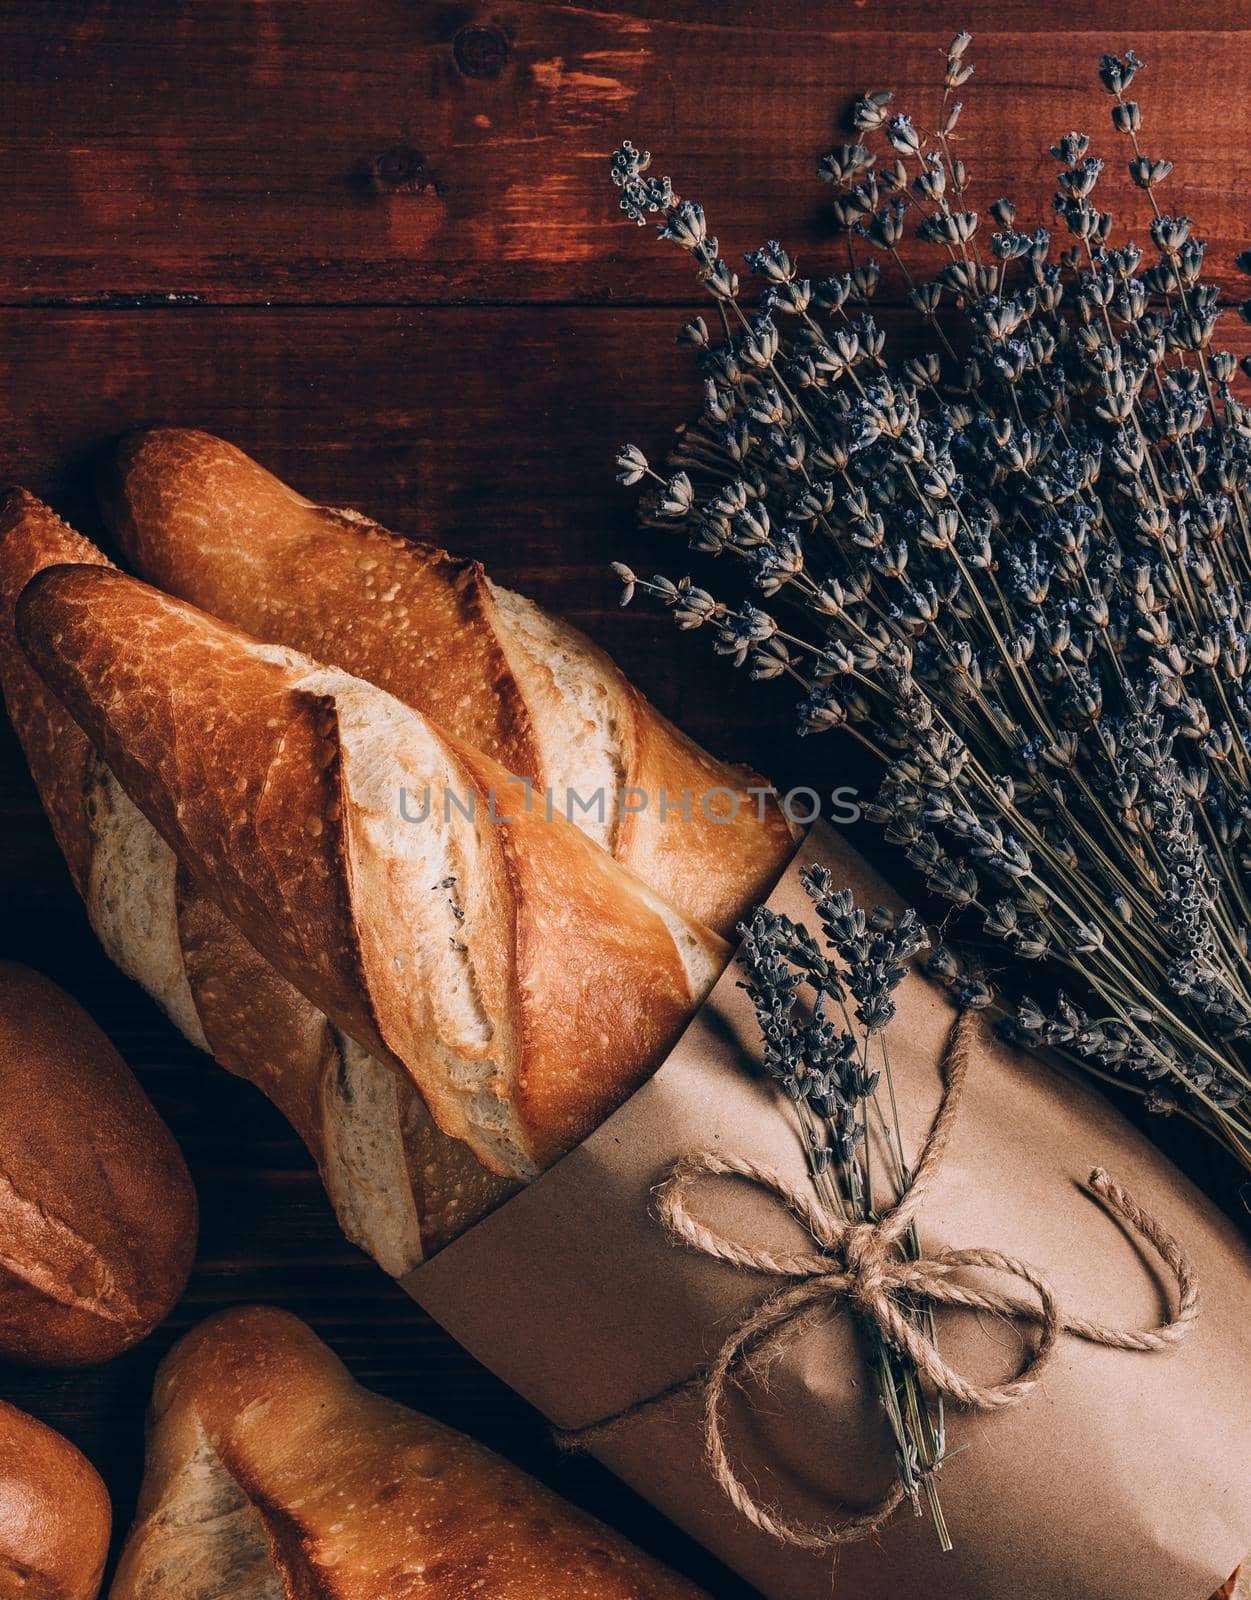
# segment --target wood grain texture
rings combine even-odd
[[[634,531],[630,497],[612,484],[612,451],[627,436],[657,455],[696,397],[688,358],[672,342],[692,286],[685,261],[617,220],[603,158],[622,136],[636,136],[708,203],[727,250],[781,232],[814,263],[826,247],[814,167],[853,91],[866,84],[932,85],[944,42],[962,24],[977,33],[967,128],[986,142],[981,193],[1012,191],[1040,215],[1050,200],[1049,139],[1077,121],[1113,144],[1092,66],[1100,49],[1136,45],[1150,66],[1140,83],[1153,149],[1179,160],[1176,206],[1197,216],[1223,269],[1242,245],[1242,196],[1251,189],[1251,144],[1236,130],[1251,84],[1249,19],[1226,1],[1101,0],[1097,31],[1078,0],[781,4],[779,0],[634,0],[606,9],[507,0],[499,9],[437,0],[125,0],[12,0],[0,9],[0,406],[3,478],[26,484],[95,536],[92,464],[122,430],[165,421],[222,432],[314,498],[351,505],[486,561],[494,573],[589,629],[667,712],[720,753],[751,760],[784,784],[869,782],[850,744],[794,739],[785,689],[745,689],[691,637],[647,609],[617,610],[609,559],[685,571],[687,552]],[[138,1479],[142,1414],[155,1364],[173,1339],[210,1309],[247,1300],[275,1300],[309,1319],[365,1382],[482,1437],[732,1600],[747,1594],[592,1464],[557,1456],[538,1417],[481,1372],[338,1233],[305,1153],[267,1102],[190,1049],[98,950],[57,854],[8,727],[0,726],[0,952],[44,969],[86,1004],[138,1072],[185,1148],[202,1198],[203,1232],[196,1274],[171,1323],[128,1357],[90,1374],[0,1373],[0,1393],[68,1433],[105,1472],[124,1528]],[[1185,1130],[1153,1129],[1231,1210],[1245,1209],[1242,1177]],[[1251,332],[1231,319],[1227,341],[1243,354]]]
[[[1149,69],[1138,81],[1148,151],[1177,161],[1166,203],[1197,218],[1217,272],[1227,278],[1247,235],[1243,197],[1251,187],[1251,146],[1231,134],[1251,93],[1247,10],[1224,0],[1105,0],[1095,9],[1076,0],[907,0],[817,0],[802,5],[755,0],[626,0],[605,4],[286,0],[128,1],[12,0],[0,9],[0,185],[6,221],[0,240],[0,302],[128,304],[183,298],[239,303],[482,300],[669,300],[687,293],[687,271],[675,252],[657,264],[646,239],[620,223],[605,157],[625,135],[654,150],[662,169],[705,201],[726,249],[738,255],[778,232],[811,265],[829,249],[816,168],[858,91],[889,86],[922,127],[933,120],[942,48],[960,26],[976,34],[962,132],[982,209],[1004,191],[1020,197],[1023,217],[1046,215],[1053,164],[1046,147],[1073,125],[1090,132],[1111,162],[1102,192],[1146,235],[1146,206],[1131,190],[1095,69],[1100,51],[1137,46]]]
[[[681,315],[669,310],[604,311],[545,306],[530,308],[205,308],[135,312],[0,310],[0,393],[11,397],[5,422],[3,477],[45,497],[90,537],[101,534],[92,481],[96,463],[115,438],[131,428],[178,421],[227,436],[311,498],[357,506],[402,532],[416,534],[486,562],[494,575],[595,630],[628,670],[641,670],[652,649],[680,647],[670,623],[640,608],[622,614],[607,563],[622,549],[641,549],[633,524],[635,497],[615,484],[613,458],[625,431],[662,455],[676,425],[701,399],[692,361],[672,340]],[[760,713],[713,673],[675,682],[670,654],[661,681],[666,707],[722,751],[737,744],[736,723]],[[685,546],[653,542],[648,559],[687,562]],[[704,662],[702,641],[679,654]]]

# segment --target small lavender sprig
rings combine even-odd
[[[803,924],[762,907],[742,929],[743,986],[752,1001],[762,1035],[764,1069],[796,1108],[815,1187],[832,1214],[853,1221],[877,1221],[882,1198],[901,1196],[911,1176],[901,1134],[886,1033],[896,1011],[894,992],[928,939],[914,911],[895,917],[880,909],[869,919],[847,891],[836,891],[829,871],[817,866],[801,877],[825,937],[821,944]],[[883,1408],[892,1431],[900,1480],[919,1515],[925,1500],[944,1551],[953,1548],[938,1492],[937,1475],[947,1454],[942,1396],[929,1402],[910,1357],[886,1341],[875,1323],[863,1323]],[[900,1310],[936,1343],[937,1331],[932,1312],[901,1304]],[[901,1246],[908,1259],[920,1259],[919,1238],[911,1228]]]
[[[697,317],[680,334],[699,360],[705,403],[662,474],[632,445],[617,458],[622,481],[645,486],[645,514],[655,526],[686,529],[694,549],[739,564],[746,584],[725,600],[683,578],[643,580],[619,565],[626,593],[647,592],[754,679],[788,678],[798,687],[801,731],[847,730],[883,762],[883,784],[870,812],[963,926],[1039,967],[1042,995],[1014,1004],[1011,1031],[1139,1087],[1157,1110],[1185,1109],[1251,1166],[1251,696],[1251,413],[1232,393],[1235,357],[1215,345],[1219,295],[1202,277],[1205,249],[1190,220],[1160,207],[1172,164],[1144,150],[1142,109],[1126,95],[1143,65],[1132,52],[1100,61],[1116,132],[1127,140],[1129,174],[1148,202],[1152,264],[1132,240],[1113,244],[1113,219],[1095,200],[1104,164],[1076,131],[1057,139],[1054,220],[1070,242],[1060,250],[1049,227],[1021,230],[1009,199],[973,210],[966,164],[953,153],[970,37],[953,40],[931,133],[877,91],[854,109],[855,138],[820,163],[848,262],[828,278],[805,278],[780,242],[770,241],[744,258],[763,290],[750,310],[700,206],[650,174],[650,156],[626,143],[613,159],[623,211],[689,253],[716,309],[720,339]],[[892,361],[871,305],[887,259],[900,274],[932,347]],[[940,257],[932,276],[914,276],[901,248],[909,233]]]

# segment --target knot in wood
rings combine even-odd
[[[479,79],[491,79],[499,76],[507,63],[510,51],[509,42],[499,27],[475,25],[461,28],[453,38],[453,54],[458,68],[465,77]]]

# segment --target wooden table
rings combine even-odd
[[[672,333],[698,295],[683,257],[618,218],[606,158],[623,136],[652,147],[681,190],[702,198],[728,255],[780,234],[814,274],[831,253],[815,171],[857,90],[890,84],[926,120],[950,35],[969,27],[978,74],[966,91],[965,149],[983,205],[1008,191],[1041,220],[1051,201],[1050,141],[1074,125],[1090,130],[1116,161],[1103,189],[1146,231],[1141,198],[1129,190],[1094,69],[1100,50],[1136,47],[1149,64],[1138,84],[1150,153],[1178,161],[1169,202],[1199,219],[1216,276],[1236,299],[1243,197],[1251,193],[1251,36],[1231,0],[1102,0],[1098,33],[1080,0],[910,0],[892,5],[858,0],[622,0],[610,10],[513,0],[126,0],[9,0],[0,11],[0,398],[4,470],[96,536],[92,462],[120,431],[159,422],[193,424],[229,436],[313,497],[352,505],[486,561],[495,576],[568,615],[606,645],[666,711],[719,752],[753,760],[783,783],[860,779],[846,745],[793,740],[786,691],[748,690],[655,614],[618,611],[606,564],[614,555],[684,570],[687,554],[642,538],[613,479],[612,452],[625,436],[658,453],[697,395]],[[0,738],[0,950],[49,972],[87,1005],[132,1063],[182,1142],[199,1187],[204,1222],[196,1274],[169,1325],[127,1357],[90,1374],[0,1372],[0,1393],[67,1432],[105,1473],[124,1530],[140,1472],[142,1415],[155,1365],[174,1339],[213,1307],[273,1300],[306,1317],[367,1383],[477,1434],[703,1580],[723,1600],[747,1593],[592,1465],[560,1459],[536,1416],[482,1373],[338,1234],[306,1153],[260,1095],[200,1058],[97,950],[6,726]],[[1229,1205],[1240,1207],[1239,1176],[1168,1127],[1182,1160]],[[1236,319],[1225,337],[1241,354],[1251,343]],[[885,322],[899,293],[884,284]]]

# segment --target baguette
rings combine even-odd
[[[141,1340],[166,1316],[186,1284],[194,1254],[197,1225],[196,1193],[177,1145],[124,1062],[87,1014],[48,979],[11,962],[0,962],[0,1355],[32,1365],[83,1366],[109,1359]]]
[[[254,949],[226,916],[180,872],[178,876],[178,937],[190,992],[210,1051],[222,1067],[254,1083],[289,1120],[314,1157],[342,1232],[393,1276],[400,1278],[512,1193],[513,1185],[482,1167],[465,1144],[442,1134],[408,1077],[355,1043]]]
[[[102,553],[29,493],[13,489],[0,504],[0,680],[7,708],[56,838],[95,931],[109,956],[156,999],[184,1034],[201,1049],[206,1047],[178,951],[174,885],[176,864],[172,853],[131,803],[89,740],[34,672],[16,640],[14,616],[17,599],[30,578],[48,566],[66,563],[110,565]]]
[[[129,798],[91,743],[33,670],[16,640],[14,610],[19,592],[36,572],[63,562],[108,565],[102,554],[30,494],[14,490],[0,507],[0,685],[44,804],[92,925],[110,957],[149,993],[193,1045],[210,1051],[223,1067],[256,1083],[285,1113],[314,1156],[343,1231],[387,1271],[399,1277],[506,1196],[510,1186],[482,1168],[465,1146],[441,1134],[409,1081],[347,1038],[293,986],[285,982],[178,866],[173,852]]]
[[[573,826],[520,804],[501,821],[494,808],[518,793],[503,770],[374,686],[285,649],[263,644],[137,581],[102,566],[46,568],[26,586],[16,610],[17,631],[25,652],[198,885],[273,966],[364,1050],[408,1074],[443,1131],[466,1142],[481,1163],[504,1178],[529,1179],[577,1143],[657,1065],[729,956],[723,941],[674,910]],[[403,820],[400,791],[436,797],[424,822]]]
[[[699,1600],[700,1592],[509,1464],[458,1433],[360,1387],[326,1346],[299,1319],[273,1309],[247,1308],[216,1315],[183,1339],[159,1369],[151,1408],[146,1465],[137,1514],[110,1593],[113,1600],[419,1600]]]
[[[773,794],[754,774],[714,760],[662,717],[586,637],[522,597],[493,583],[478,564],[394,535],[363,515],[306,501],[232,445],[191,429],[161,429],[125,440],[101,481],[105,513],[131,564],[150,582],[265,640],[295,648],[384,688],[514,774],[527,777],[595,840],[692,918],[726,935],[771,888],[793,848],[793,834]],[[583,812],[574,796],[603,803]],[[677,809],[689,794],[690,816]]]
[[[86,1458],[64,1437],[8,1403],[0,1401],[0,1600],[94,1600],[99,1593],[109,1544],[112,1511],[104,1484]]]

